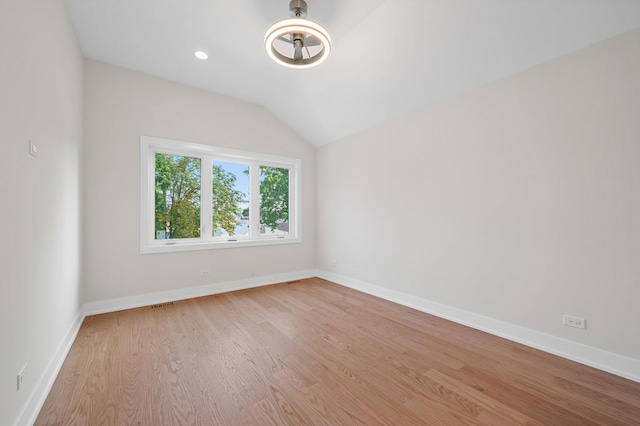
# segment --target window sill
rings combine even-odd
[[[228,249],[246,247],[264,246],[288,244],[302,243],[301,238],[276,238],[252,239],[239,239],[235,240],[231,239],[222,241],[192,242],[172,242],[156,244],[151,244],[141,247],[141,254],[149,254],[179,252],[218,249]]]

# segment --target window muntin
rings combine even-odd
[[[300,242],[300,160],[291,158],[262,154],[141,136],[141,253],[150,253]],[[194,195],[194,188],[199,188],[199,193]]]

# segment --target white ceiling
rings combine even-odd
[[[308,18],[324,26],[333,38],[330,58],[318,67],[301,70],[288,69],[271,61],[263,48],[264,31],[274,22],[288,17],[288,0],[66,0],[83,53],[87,57],[262,105],[315,146],[329,143],[488,82],[496,80],[640,26],[640,0],[308,0]],[[210,56],[206,62],[195,59],[193,52],[204,49]]]

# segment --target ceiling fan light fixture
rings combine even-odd
[[[293,17],[276,22],[267,30],[264,40],[267,53],[274,61],[284,66],[295,68],[307,68],[315,66],[325,61],[331,50],[331,40],[326,30],[320,25],[307,19],[303,19],[306,15],[306,3],[302,0],[292,0],[290,4],[290,12]],[[287,51],[282,50],[282,45],[290,44]]]

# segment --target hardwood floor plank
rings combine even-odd
[[[541,424],[528,417],[528,416],[498,401],[471,387],[467,386],[462,382],[437,370],[432,369],[423,374],[427,381],[436,384],[435,388],[439,392],[446,392],[457,397],[458,403],[473,410],[479,414],[483,411],[491,412],[495,418],[501,418],[513,424]]]
[[[478,389],[490,398],[498,401],[525,415],[536,419],[544,424],[580,425],[595,424],[585,418],[557,405],[551,394],[547,397],[540,397],[516,386],[512,378],[507,375],[502,375],[498,372],[490,372],[482,371],[471,366],[465,366],[459,371],[448,371],[448,375],[466,384],[470,387]]]
[[[292,425],[300,424],[343,425],[640,425],[640,383],[634,382],[319,279],[308,279],[265,287],[86,317],[36,421],[36,425]]]

